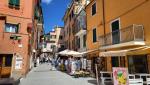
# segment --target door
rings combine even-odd
[[[12,59],[13,55],[11,54],[0,54],[0,78],[9,78],[11,73]]]
[[[115,57],[111,57],[112,65],[112,67],[119,67],[119,58],[114,56]]]
[[[119,20],[117,20],[111,23],[112,33],[112,44],[116,44],[120,43],[120,35],[119,26],[120,28],[119,24]]]

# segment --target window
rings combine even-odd
[[[37,19],[39,19],[39,10],[37,6],[36,5],[34,12],[34,17]]]
[[[44,47],[45,49],[47,45],[48,44],[44,43]]]
[[[147,55],[131,55],[133,56],[128,56],[128,62],[129,72],[130,74],[137,73],[148,73],[148,66]],[[143,68],[144,68],[144,69],[143,70]]]
[[[116,20],[111,23],[112,37],[112,43],[115,44],[121,43],[120,42],[120,33],[119,28],[120,30],[119,21],[118,19]]]
[[[92,16],[96,14],[96,4],[95,2],[92,6]]]
[[[83,38],[83,47],[86,47],[86,35],[84,35]]]
[[[63,36],[60,36],[59,39],[62,40],[63,38]]]
[[[5,32],[7,32],[18,33],[19,25],[17,24],[12,24],[6,23],[5,26]]]
[[[93,30],[93,42],[96,42],[97,40],[96,28],[94,29]]]
[[[54,43],[56,42],[51,40],[50,43]]]
[[[78,38],[78,48],[80,48],[80,38]]]
[[[9,4],[10,6],[19,7],[20,5],[20,0],[9,0]]]
[[[65,46],[63,45],[61,45],[61,48],[65,48]]]
[[[56,39],[56,35],[51,35],[52,40],[53,39]]]
[[[55,45],[51,45],[51,49],[54,49],[56,46]]]

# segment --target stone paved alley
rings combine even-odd
[[[35,68],[29,72],[29,73],[26,77],[26,78],[21,79],[21,81],[20,85],[96,85],[96,79],[90,78],[74,78],[71,76],[65,73],[58,71],[54,70],[56,71],[51,71],[50,69],[50,65],[46,64],[44,64],[40,65],[41,66]]]

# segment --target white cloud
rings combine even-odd
[[[52,1],[53,0],[42,0],[43,3],[50,4]]]

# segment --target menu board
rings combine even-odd
[[[87,60],[87,69],[90,70],[91,70],[91,66],[92,62],[91,60]]]
[[[117,67],[113,67],[113,75],[114,85],[129,85],[128,73],[128,69],[127,68]]]

